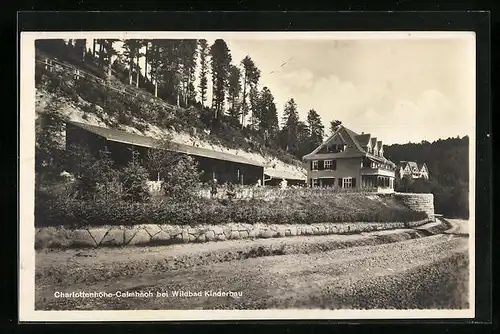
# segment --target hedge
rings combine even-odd
[[[411,211],[401,206],[381,205],[375,201],[365,202],[358,197],[357,201],[352,199],[346,200],[358,206],[339,205],[333,198],[320,201],[313,201],[303,200],[298,203],[282,201],[270,201],[254,200],[246,201],[208,200],[198,199],[179,203],[165,200],[154,200],[144,203],[130,203],[118,200],[114,201],[97,200],[93,201],[86,201],[70,198],[64,198],[47,195],[38,195],[36,201],[36,223],[37,227],[62,225],[72,227],[114,225],[130,225],[150,223],[187,225],[206,224],[214,225],[232,223],[306,224],[344,222],[404,222],[421,220],[426,218],[426,213]]]

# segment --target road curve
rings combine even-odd
[[[39,310],[174,309],[249,309],[292,308],[365,309],[380,308],[389,309],[468,308],[468,237],[461,235],[440,234],[427,237],[386,244],[364,246],[305,254],[296,254],[260,257],[198,266],[190,268],[164,272],[152,270],[103,282],[64,284],[36,285],[35,308]],[[116,295],[103,298],[54,298],[54,292],[94,292],[123,293],[120,299]],[[241,293],[241,296],[206,296],[205,291]],[[137,292],[151,292],[151,297],[123,297],[127,291],[133,294]],[[186,293],[183,297],[174,297],[171,291],[182,291]]]

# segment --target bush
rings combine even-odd
[[[135,159],[134,159],[127,164],[127,166],[121,171],[121,181],[123,188],[123,199],[130,202],[144,202],[150,198],[150,194],[147,187],[148,173],[146,169]]]
[[[190,197],[198,186],[200,173],[196,162],[192,157],[185,155],[179,155],[177,162],[169,166],[169,168],[165,172],[165,177],[162,185],[166,196],[173,198],[180,199]]]
[[[260,200],[227,202],[223,203],[215,200],[192,199],[176,200],[153,200],[143,203],[131,203],[120,200],[108,201],[101,199],[91,201],[39,193],[36,199],[36,226],[67,224],[76,224],[80,226],[121,225],[149,223],[190,225],[195,224],[210,224],[217,225],[231,223],[246,223],[253,224],[257,223],[276,224],[310,224],[363,221],[368,222],[406,222],[426,219],[426,213],[411,211],[402,207],[380,206],[379,204],[367,205],[354,210],[350,207],[343,204],[337,205],[335,199],[320,202],[314,201],[301,201],[293,207],[288,201],[272,202]],[[352,201],[347,197],[346,203]]]

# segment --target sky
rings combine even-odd
[[[234,64],[239,64],[246,55],[250,56],[261,71],[260,88],[267,86],[274,96],[280,119],[286,102],[292,97],[297,102],[300,119],[305,121],[309,110],[314,108],[321,117],[328,136],[330,120],[340,120],[345,126],[358,133],[370,133],[386,144],[428,141],[451,137],[470,135],[474,128],[475,114],[475,52],[473,40],[460,38],[342,39],[240,39],[224,38],[230,50]],[[211,101],[211,87],[209,87],[208,101]],[[214,40],[207,38],[209,44]]]

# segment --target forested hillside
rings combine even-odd
[[[426,163],[429,169],[430,177],[429,181],[421,180],[411,181],[407,180],[403,180],[396,185],[399,191],[432,192],[435,196],[435,208],[436,212],[447,216],[469,218],[469,208],[468,204],[469,194],[469,136],[453,138],[443,139],[432,142],[423,141],[419,143],[397,144],[386,146],[384,151],[387,158],[394,162],[405,161],[414,161],[420,163]]]
[[[233,59],[225,40],[217,39],[210,46],[206,40],[178,40],[98,39],[90,40],[80,39],[70,40],[37,40],[36,47],[38,53],[76,67],[101,79],[107,84],[127,85],[127,90],[134,89],[135,99],[125,95],[118,96],[112,89],[105,91],[78,76],[72,88],[78,96],[66,89],[66,94],[77,102],[83,100],[89,103],[85,106],[86,118],[91,114],[113,116],[109,122],[105,119],[106,125],[115,127],[122,125],[130,126],[143,132],[152,126],[179,131],[202,137],[207,134],[204,139],[219,142],[224,146],[249,152],[258,152],[292,164],[300,164],[299,159],[322,142],[324,135],[324,126],[318,113],[311,108],[305,121],[299,119],[298,107],[292,96],[282,111],[276,104],[270,87],[261,87],[259,82],[261,72],[249,54],[243,59]],[[60,79],[42,69],[37,72],[37,86],[61,92]],[[207,101],[209,89],[211,89],[211,100]]]

